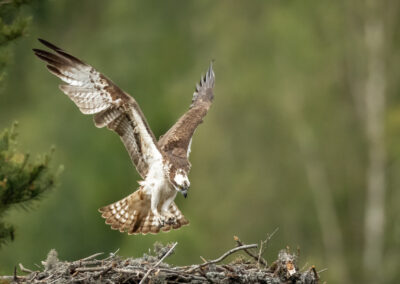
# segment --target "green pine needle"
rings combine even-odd
[[[54,150],[53,146],[48,154],[42,155],[42,157],[32,161],[29,154],[21,152],[16,148],[17,142],[17,130],[16,132],[17,123],[14,123],[10,129],[3,131],[0,135],[0,246],[9,240],[13,240],[14,231],[13,227],[4,223],[2,219],[6,211],[13,207],[17,207],[27,210],[31,209],[34,201],[38,200],[57,185],[57,179],[63,168],[61,167],[54,171],[50,166],[51,157]]]

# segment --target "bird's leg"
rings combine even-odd
[[[158,190],[154,190],[152,195],[151,196],[151,210],[154,216],[154,217],[158,222],[160,227],[162,227],[165,225],[166,221],[165,217],[158,212],[158,205],[160,201],[160,189],[156,189]]]
[[[165,201],[161,208],[162,214],[165,218],[166,223],[170,225],[176,224],[176,219],[175,215],[171,212],[169,210],[171,204],[175,198],[176,196],[176,190],[173,195],[167,199]]]

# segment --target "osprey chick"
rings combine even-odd
[[[174,203],[177,192],[181,193],[186,197],[190,185],[188,174],[191,166],[188,160],[192,138],[195,130],[209,110],[213,99],[213,91],[215,76],[211,64],[206,74],[196,86],[191,105],[189,109],[157,142],[136,100],[118,87],[109,79],[89,65],[45,40],[39,39],[39,41],[54,52],[50,52],[39,49],[33,49],[36,55],[47,63],[48,70],[68,84],[60,85],[60,89],[75,103],[83,114],[93,114],[95,126],[101,128],[105,126],[119,135],[129,154],[133,163],[143,180],[138,182],[140,186],[136,191],[119,201],[99,209],[108,224],[114,229],[131,234],[138,234],[155,233],[177,229],[189,223]]]

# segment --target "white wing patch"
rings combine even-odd
[[[72,101],[78,106],[82,113],[87,114],[94,114],[102,111],[109,107],[113,103],[111,96],[104,92],[94,90],[89,88],[66,85],[60,85],[60,89],[69,96]]]
[[[143,159],[147,160],[149,165],[151,165],[154,163],[161,162],[162,160],[162,156],[159,150],[150,134],[146,128],[142,118],[132,107],[131,112],[131,113],[134,119],[137,123],[137,130],[140,134],[142,139],[143,146],[144,146],[142,150],[145,158]]]
[[[191,137],[188,145],[187,153],[187,157],[188,159],[191,152],[192,139]]]

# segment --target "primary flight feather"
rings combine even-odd
[[[114,229],[131,234],[138,234],[155,233],[177,229],[189,223],[174,202],[177,192],[181,192],[186,197],[190,183],[188,177],[190,167],[189,156],[192,137],[197,127],[202,121],[212,103],[215,78],[211,63],[206,74],[196,86],[189,110],[157,141],[148,124],[136,100],[118,87],[112,81],[89,65],[58,47],[44,40],[38,40],[54,52],[50,52],[39,49],[33,49],[36,55],[47,63],[48,70],[65,82],[60,88],[78,107],[83,114],[92,114],[96,127],[106,127],[119,135],[132,161],[143,180],[139,181],[140,186],[136,191],[119,201],[99,209],[108,224]]]

